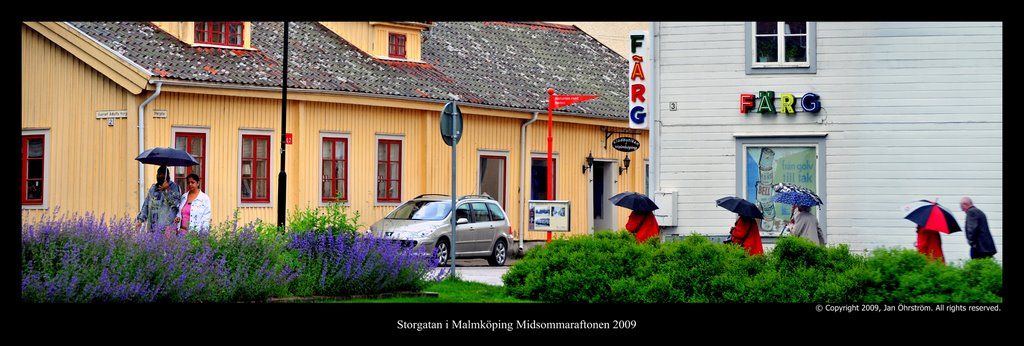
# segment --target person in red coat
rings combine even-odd
[[[917,238],[916,247],[919,252],[926,255],[930,260],[934,260],[944,264],[944,256],[941,245],[941,240],[938,232],[934,230],[924,229],[920,226],[917,226]]]
[[[632,211],[625,226],[627,230],[635,235],[638,243],[642,243],[649,238],[659,236],[659,226],[653,213],[649,211]]]
[[[740,215],[730,233],[730,241],[735,244],[742,245],[748,252],[751,256],[763,254],[763,248],[761,238],[759,232],[759,228],[755,219]]]

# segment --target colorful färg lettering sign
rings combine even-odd
[[[650,68],[650,63],[648,58],[650,53],[650,44],[648,38],[648,32],[644,31],[631,31],[629,34],[630,46],[632,55],[630,62],[629,91],[629,122],[630,128],[640,129],[644,129],[648,128],[648,114],[649,104],[646,97],[649,86],[646,76],[653,72]]]
[[[792,94],[781,94],[779,98],[780,100],[780,106],[777,110],[775,106],[775,95],[774,91],[759,91],[757,96],[750,94],[740,94],[740,114],[746,114],[751,111],[766,114],[776,114],[780,109],[784,114],[794,115],[796,112],[794,106],[796,99]],[[810,113],[818,113],[821,109],[820,96],[813,93],[805,93],[800,99],[800,106],[803,111]]]

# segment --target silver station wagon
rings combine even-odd
[[[435,252],[442,266],[450,259],[452,239],[450,219],[451,215],[451,197],[447,195],[433,194],[424,194],[402,204],[384,218],[371,225],[369,231],[377,237],[391,238],[413,247],[420,248],[429,253]],[[509,245],[513,243],[510,224],[506,213],[496,201],[485,195],[467,195],[459,198],[456,202],[456,258],[486,258],[491,266],[501,266],[505,264]]]

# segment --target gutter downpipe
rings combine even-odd
[[[659,22],[652,21],[649,25],[649,31],[651,35],[652,42],[651,57],[649,57],[653,71],[649,85],[653,92],[651,103],[654,106],[649,110],[651,119],[649,133],[649,157],[651,168],[650,180],[651,190],[649,193],[654,193],[661,192],[660,176],[661,160],[660,136],[662,122],[660,118],[660,111],[659,104],[661,97],[661,91],[658,87],[658,77],[660,73],[660,68],[658,64],[660,60],[659,52],[660,28]],[[659,227],[659,237],[664,242],[664,234],[667,227]],[[678,206],[668,206],[674,210]],[[678,221],[678,213],[676,217]]]
[[[140,153],[145,150],[144,141],[144,118],[146,105],[152,101],[160,95],[162,83],[161,81],[155,82],[156,88],[155,93],[153,94],[139,105],[138,110],[138,144]],[[140,210],[144,202],[145,187],[144,178],[144,168],[143,163],[139,162],[138,166],[139,174],[139,192],[138,196],[139,202],[138,206]]]
[[[525,224],[527,215],[525,208],[526,199],[525,198],[525,173],[529,154],[526,150],[526,135],[527,127],[538,119],[538,112],[533,112],[533,118],[521,125],[520,137],[521,141],[521,161],[519,181],[520,193],[520,217],[519,250],[518,254],[522,257],[524,250],[524,239],[526,228]]]
[[[658,87],[657,79],[660,72],[658,64],[660,59],[659,55],[659,46],[658,42],[660,37],[658,22],[650,22],[649,26],[652,39],[652,52],[651,54],[652,66],[655,72],[651,75],[650,86],[654,91],[651,103],[654,107],[650,110],[651,122],[651,127],[649,131],[649,142],[650,154],[649,158],[652,169],[650,180],[651,192],[661,192],[660,175],[661,160],[659,143],[660,139],[661,124],[659,104],[661,91]]]

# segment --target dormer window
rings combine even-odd
[[[406,59],[406,34],[389,33],[388,46],[388,57],[402,59]]]
[[[195,44],[208,44],[230,46],[243,47],[244,27],[243,22],[195,22]]]

